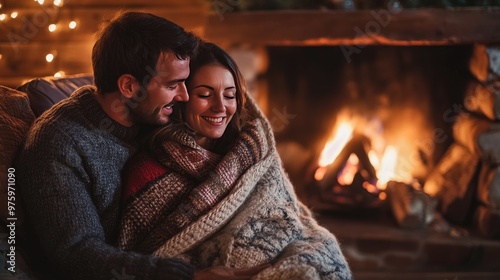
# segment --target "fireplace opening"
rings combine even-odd
[[[379,46],[369,46],[346,59],[341,46],[268,47],[269,65],[266,73],[267,87],[267,113],[275,130],[276,137],[286,166],[299,195],[307,197],[314,184],[327,188],[322,179],[326,171],[341,173],[340,180],[348,179],[352,181],[344,184],[350,185],[358,172],[362,178],[362,188],[372,194],[384,189],[389,180],[423,184],[427,176],[452,142],[452,124],[463,107],[464,93],[471,76],[468,66],[472,50],[470,45],[452,46],[421,46],[415,47]],[[380,166],[385,152],[395,153],[392,164],[396,170],[387,171],[387,166]],[[335,136],[343,138],[344,144],[351,142],[346,152],[338,142],[335,148]],[[346,158],[332,168],[332,163],[339,153]],[[364,167],[358,171],[353,165]],[[340,132],[350,135],[335,135]],[[376,186],[375,190],[367,185]]]

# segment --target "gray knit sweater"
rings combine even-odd
[[[120,220],[121,172],[123,166],[135,150],[134,140],[138,132],[137,127],[127,128],[110,119],[91,94],[96,90],[92,87],[85,87],[80,89],[69,98],[62,101],[38,118],[29,133],[23,150],[16,163],[16,175],[27,214],[33,224],[35,232],[48,258],[62,279],[191,279],[195,270],[192,266],[176,259],[167,259],[121,251],[112,245],[116,242],[117,227]]]

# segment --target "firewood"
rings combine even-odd
[[[481,157],[482,160],[492,164],[500,164],[500,145],[497,144],[500,142],[500,122],[493,122],[484,118],[467,113],[460,113],[455,122],[453,129],[453,134],[455,141],[461,144],[469,149],[469,151]]]
[[[479,205],[476,210],[475,215],[473,220],[474,226],[479,233],[487,238],[491,238],[500,239],[500,209],[496,209],[482,205]]]
[[[467,148],[455,142],[448,149],[429,176],[424,185],[423,190],[430,195],[439,199],[440,203],[440,209],[444,216],[451,221],[461,223],[465,221],[469,213],[472,202],[476,195],[478,169],[480,160],[478,155],[470,152]]]
[[[480,202],[489,207],[495,208],[500,210],[500,166],[493,166],[489,164],[482,164],[481,171],[479,176],[478,185],[478,190],[477,195]]]
[[[474,50],[469,65],[471,73],[480,81],[485,82],[489,82],[500,79],[500,46],[488,46],[481,44],[474,45]]]
[[[486,85],[476,80],[471,80],[468,85],[466,91],[464,105],[468,111],[482,115],[491,120],[500,120],[500,89],[498,86],[490,85]]]
[[[352,139],[348,142],[332,164],[327,166],[327,170],[322,180],[319,181],[318,184],[322,189],[326,189],[337,184],[338,184],[338,175],[348,160],[351,154],[354,154],[358,157],[360,165],[360,169],[364,169],[366,171],[367,175],[366,181],[372,182],[376,180],[376,172],[368,157],[365,146],[370,145],[370,140],[366,136],[362,135],[354,135]]]
[[[387,187],[388,199],[390,203],[393,215],[399,225],[405,228],[421,228],[427,225],[433,221],[437,203],[437,200],[432,198],[427,194],[405,183],[393,181],[389,181]]]

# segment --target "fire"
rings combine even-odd
[[[383,154],[372,149],[367,152],[369,161],[376,171],[377,181],[375,186],[368,182],[363,187],[370,192],[377,192],[386,188],[387,183],[391,180],[398,180],[404,182],[408,182],[412,178],[404,178],[396,173],[399,154],[399,148],[388,144],[383,150]],[[315,172],[314,177],[317,181],[321,181],[328,169],[328,165],[332,164],[342,151],[346,145],[353,137],[354,127],[349,121],[342,121],[339,125],[332,138],[325,145],[320,156],[318,163],[319,167]],[[351,154],[342,169],[337,176],[338,183],[345,186],[352,184],[354,177],[359,170],[359,160],[356,155]],[[371,140],[376,141],[382,135],[371,135]]]
[[[332,163],[335,159],[340,153],[344,147],[352,137],[353,133],[353,129],[352,125],[344,121],[340,123],[338,130],[334,135],[333,139],[328,141],[324,148],[322,152],[318,163],[320,167],[324,167]]]
[[[359,160],[356,155],[352,154],[351,154],[345,166],[342,171],[338,176],[338,180],[340,184],[345,186],[350,185],[351,185],[358,170],[358,166]]]
[[[396,148],[392,146],[387,146],[381,160],[380,168],[377,171],[377,178],[378,176],[377,187],[380,189],[385,189],[387,182],[396,177],[395,172],[398,155],[398,152]]]

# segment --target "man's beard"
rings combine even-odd
[[[154,111],[154,113],[152,114],[148,112],[145,112],[139,103],[131,104],[127,103],[126,105],[128,109],[129,113],[128,116],[128,120],[133,122],[134,123],[139,124],[143,124],[159,126],[164,125],[169,122],[168,118],[166,122],[161,120],[160,118],[161,114],[161,108]]]

